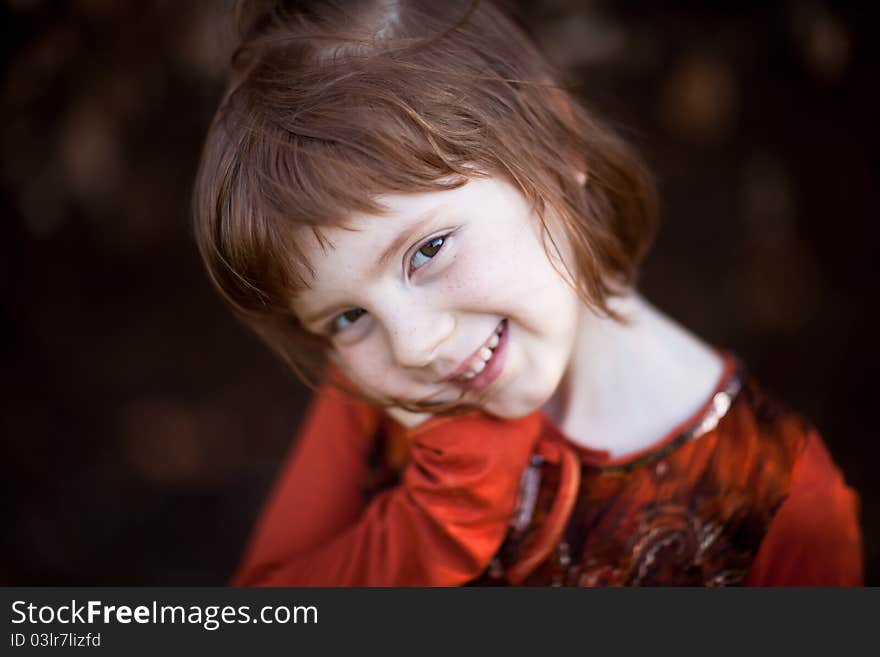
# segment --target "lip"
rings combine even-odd
[[[482,390],[492,384],[500,375],[505,364],[509,329],[509,324],[506,319],[501,321],[502,331],[499,337],[499,343],[495,348],[492,356],[483,370],[472,379],[465,381],[452,380],[468,370],[469,362],[479,353],[479,348],[467,359],[461,365],[447,380],[466,390]]]

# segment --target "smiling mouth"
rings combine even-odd
[[[507,338],[508,321],[504,319],[498,325],[488,339],[446,380],[466,389],[483,389],[497,378],[503,366],[504,354]]]
[[[504,320],[501,321],[487,340],[464,365],[465,371],[458,375],[451,378],[451,382],[464,383],[473,379],[483,371],[492,358],[500,340],[504,327]]]

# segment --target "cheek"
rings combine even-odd
[[[579,305],[579,298],[553,267],[540,245],[531,245],[530,249],[519,247],[510,250],[510,256],[481,264],[478,259],[468,260],[467,266],[458,268],[449,283],[459,295],[465,309],[475,312],[486,312],[510,317],[530,333],[559,335],[573,320]]]
[[[507,239],[493,242],[490,235],[483,235],[473,241],[473,246],[460,255],[444,277],[443,284],[446,293],[473,309],[495,309],[501,306],[510,308],[531,307],[542,303],[548,292],[552,292],[554,301],[558,299],[558,289],[565,284],[552,266],[543,249],[526,231],[518,232]],[[491,248],[485,248],[486,243],[491,244]]]
[[[334,354],[334,361],[356,385],[366,392],[374,394],[381,391],[379,386],[383,380],[381,374],[387,367],[387,363],[380,346],[373,344],[375,339],[366,339],[357,344],[338,348]]]
[[[530,374],[521,381],[521,390],[527,390],[539,397],[553,391],[557,386],[570,362],[571,356],[571,350],[568,332],[555,334],[546,334],[537,339],[532,340],[524,339],[522,347],[522,365],[524,370]]]
[[[337,349],[334,361],[346,374],[352,382],[369,395],[376,397],[405,397],[411,386],[391,360],[387,347],[380,337],[372,335],[356,344]]]

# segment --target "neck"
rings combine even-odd
[[[626,324],[598,317],[587,308],[583,308],[572,360],[560,385],[544,409],[571,440],[592,448],[607,450],[614,459],[649,447],[664,438],[668,432],[695,413],[711,395],[717,385],[723,370],[722,360],[714,350],[654,308],[634,292],[611,300],[611,308],[626,319]]]

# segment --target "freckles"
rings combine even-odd
[[[497,284],[490,268],[486,268],[479,263],[472,263],[466,259],[462,259],[449,268],[448,273],[444,278],[443,285],[446,294],[450,295],[450,298],[460,302],[472,302],[483,303],[491,299],[491,293]]]
[[[450,291],[457,292],[467,288],[466,281],[476,273],[463,262],[456,257],[453,261],[445,280],[446,285]]]

